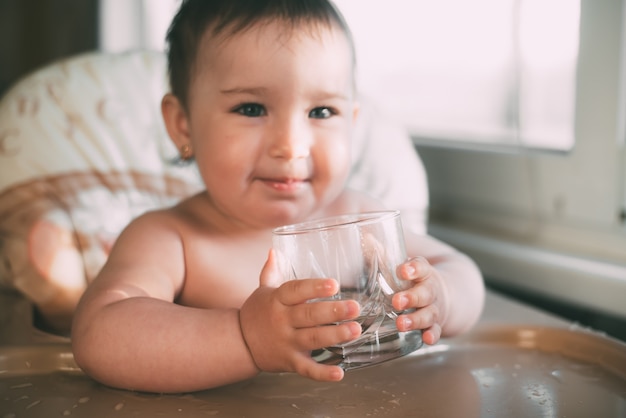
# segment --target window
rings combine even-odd
[[[506,144],[557,150],[569,150],[574,144],[575,89],[580,3],[574,0],[389,0],[382,3],[376,0],[335,0],[353,31],[357,48],[360,87],[364,93],[377,99],[398,116],[419,140],[458,143]]]
[[[405,0],[336,0],[354,34],[357,49],[359,86],[363,93],[376,99],[408,126],[418,142],[442,145],[508,145],[564,151],[573,148],[574,139],[576,65],[578,57],[580,2],[576,0]],[[166,29],[181,0],[101,0],[101,50],[116,51],[139,47],[163,50]]]

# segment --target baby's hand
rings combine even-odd
[[[296,372],[303,376],[322,381],[337,381],[343,378],[344,373],[341,367],[318,364],[309,356],[312,350],[353,340],[361,334],[361,327],[355,322],[348,322],[337,325],[328,325],[356,318],[361,310],[356,301],[326,301],[307,303],[307,300],[330,297],[338,292],[338,283],[332,279],[312,279],[290,280],[277,287],[269,285],[281,281],[274,253],[272,250],[261,274],[260,285],[246,301],[240,311],[240,323],[243,336],[255,363],[260,370],[271,372]]]
[[[399,331],[406,331],[418,329],[423,330],[422,338],[425,343],[430,345],[434,344],[440,339],[442,330],[448,311],[448,298],[444,281],[440,273],[424,257],[415,257],[397,267],[397,274],[400,279],[413,281],[414,285],[410,289],[396,293],[392,301],[394,308],[398,310],[417,308],[414,312],[401,315],[397,318],[396,324]]]

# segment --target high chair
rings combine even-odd
[[[16,291],[32,304],[42,328],[67,334],[75,306],[86,287],[102,266],[117,236],[130,220],[147,210],[171,205],[202,188],[195,166],[182,166],[172,163],[178,154],[168,137],[160,114],[160,101],[167,88],[166,58],[162,52],[133,51],[124,53],[88,53],[55,62],[27,76],[13,86],[0,101],[0,292]],[[398,125],[380,115],[374,106],[363,105],[359,124],[355,127],[354,160],[349,185],[380,198],[390,207],[403,210],[404,221],[419,232],[424,232],[428,200],[426,178],[422,165],[406,134]]]

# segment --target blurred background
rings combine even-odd
[[[408,128],[428,172],[430,192],[430,233],[465,251],[477,261],[485,275],[489,287],[626,341],[626,0],[385,0],[336,0],[353,31],[357,46],[359,87],[363,95],[371,96]],[[0,0],[0,95],[20,77],[52,61],[87,51],[121,51],[140,48],[163,50],[165,30],[180,0]]]
[[[98,0],[0,0],[0,94],[4,93],[12,83],[22,76],[41,66],[59,58],[98,48]]]

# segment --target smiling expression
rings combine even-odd
[[[320,26],[292,29],[279,22],[259,23],[233,36],[214,38],[207,34],[202,41],[190,87],[188,108],[180,135],[173,139],[179,148],[186,142],[191,146],[212,206],[220,216],[237,223],[259,228],[273,227],[302,220],[321,211],[341,193],[350,165],[350,136],[356,112],[353,83],[353,68],[349,43],[340,30]]]

